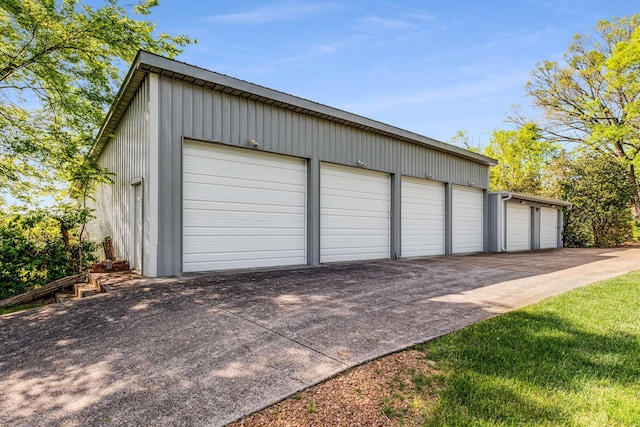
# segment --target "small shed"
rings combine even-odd
[[[505,252],[557,248],[562,247],[563,217],[563,209],[572,207],[570,202],[513,192],[493,192],[488,195],[489,225],[489,237],[488,248],[490,252]]]

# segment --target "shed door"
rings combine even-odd
[[[506,215],[507,227],[506,234],[507,232],[506,251],[531,250],[531,207],[528,205],[524,205],[511,203],[507,203],[507,210]]]
[[[452,253],[459,253],[479,252],[483,251],[483,191],[475,188],[458,186],[454,186],[452,190]]]
[[[445,216],[444,187],[442,183],[406,177],[402,177],[401,188],[401,253],[403,257],[438,255],[444,254],[445,250]]]
[[[185,142],[183,153],[183,272],[226,269],[306,264],[306,162],[301,159],[215,144],[196,142]]]
[[[388,174],[324,163],[321,166],[321,197],[320,202],[321,214],[320,218],[321,230],[321,262],[327,262],[389,258],[390,226],[390,180]]]
[[[540,249],[549,248],[554,248],[558,247],[557,240],[558,233],[557,230],[557,224],[558,218],[557,209],[545,208],[540,208]]]

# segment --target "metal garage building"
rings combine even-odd
[[[233,78],[141,51],[135,60],[99,134],[92,155],[115,175],[115,184],[99,186],[95,203],[98,220],[92,227],[92,238],[112,237],[118,257],[127,258],[147,276],[168,276],[197,271],[291,265],[485,251],[488,247],[488,169],[497,162],[490,158],[379,122]]]
[[[488,250],[492,252],[518,251],[555,248],[562,247],[563,208],[570,208],[572,204],[564,201],[511,192],[489,193],[489,245]]]

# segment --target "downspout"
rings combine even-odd
[[[501,213],[502,213],[501,217],[502,221],[502,230],[503,232],[501,246],[501,252],[506,252],[507,227],[506,218],[506,202],[512,198],[512,193],[508,193],[508,196],[503,198],[502,201],[502,208]]]

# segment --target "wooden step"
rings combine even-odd
[[[88,273],[87,278],[87,282],[96,288],[101,290],[101,287],[99,279],[100,275],[95,273]]]
[[[56,301],[75,301],[87,297],[112,290],[112,285],[117,283],[135,278],[140,278],[139,274],[133,274],[129,271],[125,272],[109,273],[87,273],[86,282],[74,284],[72,288],[72,293],[64,293],[56,294]]]
[[[94,284],[90,283],[80,283],[82,284],[77,284],[73,286],[75,298],[82,298],[93,295],[97,294],[101,291],[99,287]]]
[[[95,282],[88,282],[75,284],[72,288],[72,292],[58,293],[56,295],[56,302],[75,301],[87,297],[95,295],[103,291]]]
[[[77,299],[74,293],[69,292],[66,292],[62,293],[56,293],[55,296],[56,303],[61,303]]]
[[[93,284],[101,290],[101,292],[109,292],[113,290],[123,283],[125,283],[143,278],[140,274],[129,271],[120,271],[122,272],[102,273],[88,273],[87,281]]]

